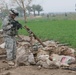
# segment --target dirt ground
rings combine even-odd
[[[76,75],[76,71],[67,70],[61,69],[45,69],[43,68],[39,69],[39,67],[35,65],[28,66],[24,66],[14,67],[13,68],[9,67],[7,63],[4,62],[5,59],[3,58],[4,59],[0,58],[0,75]],[[76,67],[76,64],[72,64],[74,65],[71,65],[71,67]],[[2,41],[3,40],[0,41],[1,43]],[[0,50],[1,50],[1,49],[0,48]]]
[[[45,69],[43,68],[39,69],[38,66],[20,66],[15,68],[15,67],[12,68],[8,67],[8,65],[7,64],[2,62],[2,60],[0,60],[0,75],[76,75],[76,71],[73,71],[61,69]],[[72,66],[74,66],[75,68],[76,64]]]

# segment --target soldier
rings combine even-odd
[[[15,9],[11,9],[9,12],[9,13],[8,17],[7,15],[2,24],[3,34],[5,43],[5,47],[7,55],[7,61],[9,65],[14,66],[15,65],[15,61],[14,63],[16,56],[16,40],[15,35],[17,35],[17,29],[15,28],[14,27],[12,23],[14,21],[15,17],[19,15],[19,14]]]

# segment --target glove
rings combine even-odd
[[[22,26],[18,21],[14,21],[10,23],[14,26],[11,28],[17,28],[18,31],[21,27],[22,30]]]
[[[17,29],[21,29],[20,28],[22,29],[22,26],[19,22],[17,25]]]

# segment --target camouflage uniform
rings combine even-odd
[[[7,16],[4,20],[2,24],[3,33],[5,44],[5,46],[7,54],[7,60],[9,60],[10,61],[15,59],[16,57],[16,40],[15,35],[12,34],[17,33],[16,29],[13,30],[11,29],[13,25],[9,22],[12,22],[14,20],[9,16]]]

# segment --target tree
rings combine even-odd
[[[32,5],[32,11],[34,12],[34,16],[36,16],[36,12],[35,14],[36,9],[36,5]]]
[[[25,22],[26,22],[26,7],[30,5],[29,4],[33,1],[31,0],[12,0],[23,9]]]
[[[5,0],[0,0],[0,10],[7,9],[8,11],[8,5]]]
[[[29,16],[31,11],[32,11],[32,7],[31,6],[27,6],[26,9],[28,10]]]
[[[75,12],[76,10],[76,3],[75,5]]]
[[[41,6],[39,5],[32,5],[32,11],[34,12],[34,16],[36,16],[36,13],[35,13],[37,10],[39,16],[41,14],[39,13],[43,10]]]
[[[7,9],[4,9],[3,11],[2,9],[1,16],[4,17],[8,14],[8,10]]]
[[[39,16],[40,14],[40,12],[43,11],[42,7],[40,5],[36,5],[36,10],[38,13]]]
[[[22,17],[23,17],[23,13],[24,15],[23,10],[21,7],[18,7],[16,8],[19,13],[19,16]]]
[[[0,0],[0,10],[4,9],[5,6],[3,1],[5,0]]]
[[[5,17],[8,12],[8,5],[5,0],[0,0],[0,15],[1,19],[3,19],[4,15]]]

